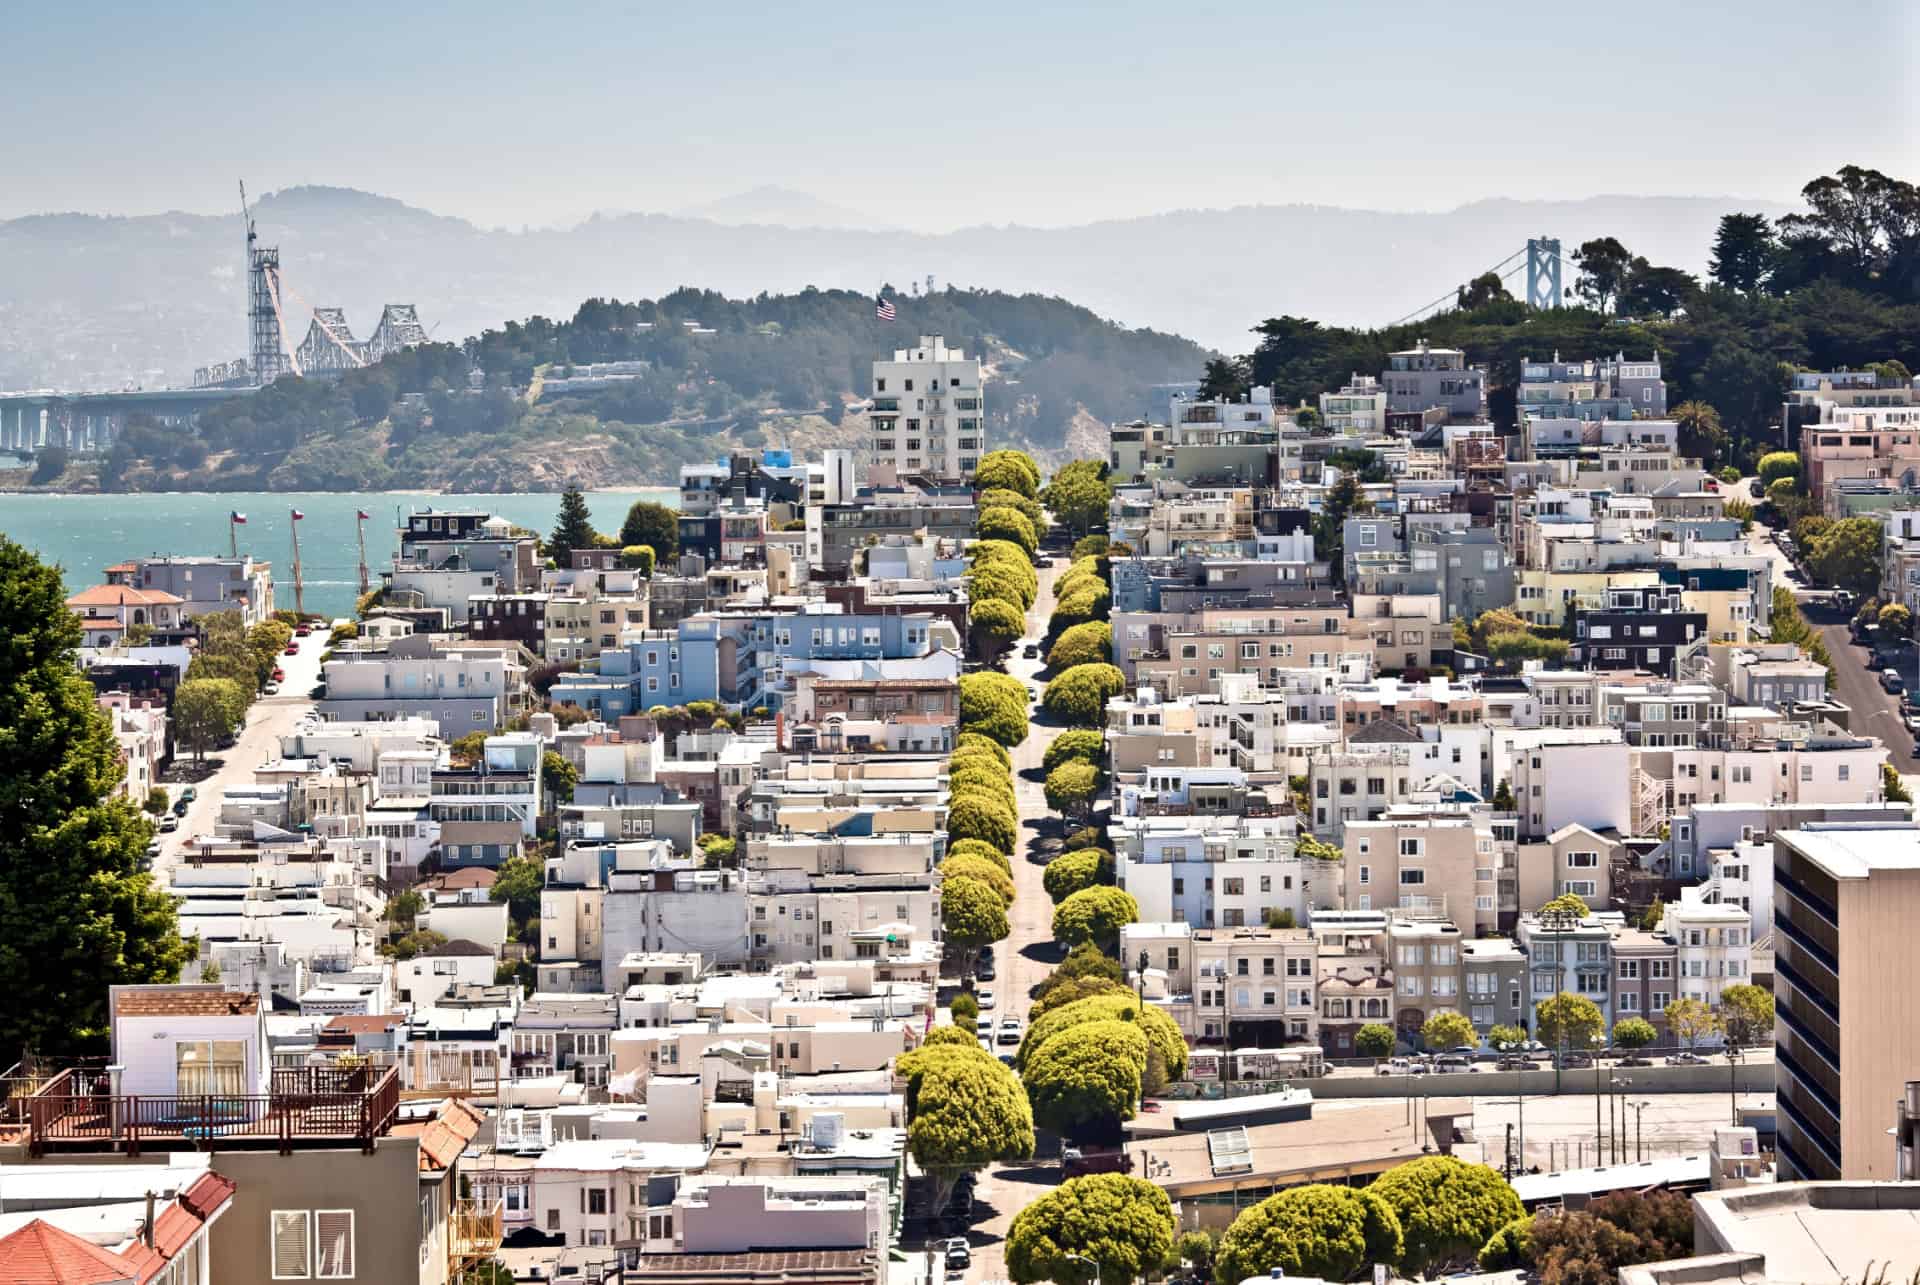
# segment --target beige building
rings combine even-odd
[[[1490,827],[1469,817],[1399,815],[1375,821],[1351,821],[1346,824],[1343,847],[1347,858],[1341,869],[1341,906],[1353,909],[1394,910],[1422,916],[1440,916],[1476,929],[1493,930],[1496,926],[1499,855]]]
[[[1169,1014],[1189,1040],[1225,1044],[1229,1047],[1273,1047],[1316,1042],[1318,1026],[1315,993],[1317,947],[1309,930],[1250,927],[1231,929],[1198,929],[1185,922],[1131,924],[1122,929],[1121,956],[1148,1001]]]

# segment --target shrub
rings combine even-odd
[[[1109,664],[1082,664],[1066,670],[1048,683],[1043,698],[1043,705],[1050,715],[1065,722],[1088,727],[1097,726],[1104,721],[1106,701],[1124,691],[1125,682],[1120,670]]]
[[[1089,621],[1070,627],[1061,633],[1049,651],[1047,658],[1049,666],[1057,670],[1065,670],[1081,664],[1109,662],[1112,658],[1111,625],[1102,621]]]
[[[1114,870],[1112,857],[1100,848],[1086,848],[1057,856],[1048,863],[1043,874],[1043,888],[1056,905],[1080,890],[1112,882]]]
[[[1506,1271],[1524,1267],[1531,1262],[1530,1250],[1531,1230],[1535,1216],[1528,1214],[1515,1219],[1499,1228],[1482,1246],[1477,1257],[1477,1265],[1482,1272]]]
[[[1043,770],[1050,772],[1064,762],[1079,760],[1099,766],[1105,761],[1104,733],[1090,729],[1074,729],[1060,733],[1048,747],[1043,757]]]
[[[1101,827],[1089,825],[1075,831],[1068,835],[1063,842],[1062,851],[1064,853],[1091,847],[1099,847],[1111,851],[1112,846],[1108,835]]]
[[[1356,1050],[1364,1057],[1381,1058],[1390,1056],[1395,1042],[1395,1034],[1391,1027],[1378,1023],[1370,1023],[1360,1027],[1355,1040]]]
[[[1429,1156],[1392,1168],[1373,1183],[1370,1189],[1389,1205],[1399,1219],[1406,1242],[1404,1266],[1416,1272],[1471,1259],[1495,1232],[1525,1213],[1511,1186],[1494,1169],[1445,1156]]]
[[[1353,1278],[1371,1263],[1396,1263],[1403,1254],[1403,1232],[1395,1212],[1370,1188],[1312,1184],[1285,1190],[1241,1212],[1220,1239],[1214,1259],[1215,1279],[1230,1283],[1271,1274],[1276,1268],[1287,1276],[1314,1277],[1337,1281]]]

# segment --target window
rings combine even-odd
[[[311,1213],[304,1210],[274,1210],[270,1220],[272,1274],[274,1279],[305,1279],[311,1277]]]
[[[1569,868],[1580,869],[1589,869],[1598,868],[1597,852],[1588,851],[1568,852],[1566,863]]]
[[[585,1191],[586,1199],[586,1212],[590,1214],[603,1215],[607,1213],[607,1190],[600,1188],[590,1188]]]
[[[247,1090],[245,1070],[245,1045],[243,1041],[201,1041],[181,1041],[176,1046],[176,1092],[181,1095],[244,1095]]]
[[[1663,959],[1649,961],[1650,966],[1649,977],[1655,980],[1665,980],[1671,977],[1672,960]]]
[[[1424,885],[1426,874],[1425,870],[1419,869],[1404,869],[1399,872],[1399,886],[1407,887]]]
[[[1400,856],[1405,857],[1418,857],[1423,856],[1424,841],[1419,838],[1401,838],[1400,843]],[[1370,791],[1378,793],[1383,791]]]
[[[1565,885],[1565,891],[1574,895],[1586,898],[1596,896],[1597,883],[1593,880],[1568,880]]]
[[[322,1279],[349,1279],[355,1276],[354,1210],[319,1210],[314,1213],[315,1241],[315,1277]]]
[[[1619,1013],[1624,1014],[1638,1012],[1639,996],[1637,992],[1629,990],[1621,992],[1618,997],[1617,1008]]]
[[[1639,960],[1623,959],[1619,961],[1619,975],[1622,980],[1637,980],[1640,976]]]

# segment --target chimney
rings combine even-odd
[[[142,1233],[142,1239],[149,1248],[155,1247],[155,1193],[150,1188],[145,1194],[145,1216]]]

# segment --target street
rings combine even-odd
[[[294,656],[282,656],[279,662],[286,675],[276,696],[259,696],[249,708],[245,724],[234,745],[207,758],[219,764],[213,773],[195,785],[196,795],[175,832],[157,835],[163,847],[152,868],[156,884],[167,886],[171,870],[190,838],[213,834],[223,787],[252,783],[255,769],[279,758],[279,737],[294,730],[315,708],[310,693],[319,680],[321,654],[327,649],[328,633],[323,626],[306,638],[296,638],[300,651]],[[184,786],[167,785],[170,802],[178,798]]]
[[[1044,860],[1032,850],[1034,842],[1055,829],[1045,801],[1041,765],[1047,748],[1064,728],[1043,722],[1037,705],[1027,740],[1012,752],[1022,843],[1012,860],[1017,896],[1009,911],[1010,937],[996,948],[997,979],[992,985],[1000,998],[994,1019],[1011,1014],[1019,1017],[1024,1031],[1028,997],[1063,955],[1052,938],[1052,904],[1043,887]],[[1003,1243],[1014,1215],[1059,1179],[1057,1165],[1037,1162],[1010,1166],[996,1165],[980,1173],[975,1191],[975,1219],[968,1232],[975,1251],[966,1279],[977,1281],[1006,1280]],[[1054,601],[1052,585],[1063,569],[1044,562],[1038,567],[1039,591],[1033,608],[1027,615],[1027,633],[1013,644],[1006,665],[1008,672],[1031,685],[1044,667],[1044,655],[1030,660],[1021,654],[1028,644],[1042,642]]]

